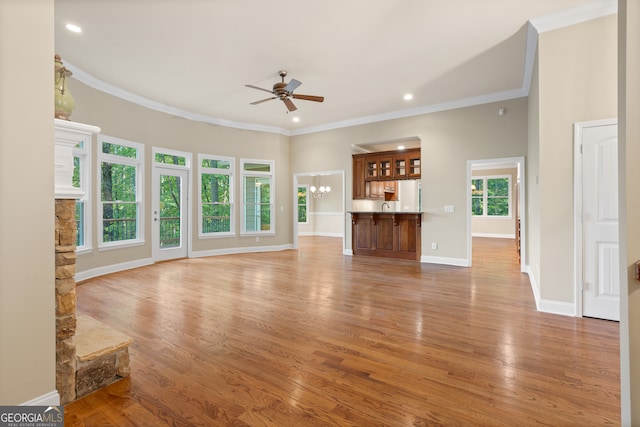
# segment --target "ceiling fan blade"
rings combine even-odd
[[[302,84],[301,82],[295,79],[293,79],[285,86],[284,90],[285,90],[290,93],[291,93],[298,87]]]
[[[289,111],[293,111],[297,110],[297,108],[289,98],[284,98],[283,101]]]
[[[270,93],[273,93],[273,91],[259,87],[252,85],[246,84],[245,87],[247,87],[263,91]]]
[[[323,102],[325,97],[321,96],[305,95],[299,94],[292,94],[291,96],[295,99],[307,100],[308,101]]]
[[[279,98],[277,97],[271,97],[269,98],[268,98],[260,100],[253,102],[250,103],[250,105],[255,105],[268,101]]]

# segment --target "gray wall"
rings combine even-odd
[[[239,248],[287,247],[292,241],[292,205],[291,176],[289,157],[289,137],[278,134],[235,129],[192,121],[147,109],[91,88],[72,78],[69,87],[76,103],[76,110],[72,117],[73,121],[99,126],[103,134],[145,144],[145,180],[144,193],[145,217],[150,218],[150,209],[152,198],[152,147],[160,147],[193,153],[194,166],[192,172],[193,176],[191,214],[194,226],[191,231],[193,252],[201,252]],[[260,236],[260,242],[256,242],[255,236],[197,239],[198,214],[197,209],[197,153],[236,157],[236,191],[240,187],[239,172],[239,158],[275,160],[275,194],[276,234],[272,236]],[[134,260],[148,259],[152,256],[151,237],[151,222],[148,218],[145,222],[145,241],[143,245],[105,251],[96,249],[97,233],[94,220],[93,234],[94,250],[78,256],[77,268],[79,272]],[[96,157],[95,144],[92,153],[92,189],[97,188]],[[239,201],[236,197],[236,227],[239,231],[240,219]],[[93,197],[93,214],[97,206],[97,197]]]
[[[352,183],[351,145],[417,136],[421,137],[423,211],[422,244],[422,255],[447,260],[459,261],[467,258],[467,237],[471,231],[467,229],[467,207],[468,187],[466,169],[468,160],[475,160],[525,156],[527,152],[527,102],[526,97],[512,100],[369,124],[292,137],[291,154],[292,173],[300,173],[321,170],[332,170],[343,169],[347,171],[346,182]],[[346,218],[347,249],[351,249],[351,233],[350,218]],[[455,205],[455,214],[444,213],[444,205]],[[347,200],[352,200],[352,187],[347,185],[346,192]],[[438,242],[438,250],[433,250],[425,242]],[[498,116],[498,108],[505,108],[506,115]]]
[[[53,83],[53,44],[52,40],[54,13],[53,0],[33,0],[29,1],[0,1],[0,8],[0,188],[0,319],[0,405],[15,405],[34,400],[43,405],[56,404],[60,401],[55,389],[55,305],[54,226],[55,222],[53,178],[54,174],[53,135],[54,100]]]
[[[621,66],[619,70],[619,110],[620,115],[619,138],[620,143],[619,158],[620,209],[621,217],[620,223],[621,265],[622,273],[621,294],[620,350],[621,356],[621,402],[623,426],[640,426],[640,283],[634,278],[634,264],[640,257],[640,222],[638,216],[640,209],[640,197],[638,197],[638,184],[640,180],[640,170],[637,166],[637,160],[640,156],[640,68],[640,1],[620,0],[619,5],[619,47],[618,52]]]
[[[539,40],[537,71],[538,72],[537,93],[533,94],[538,103],[538,115],[535,121],[538,126],[538,145],[532,144],[529,151],[537,149],[538,167],[529,171],[539,177],[539,184],[532,184],[538,201],[529,200],[529,207],[538,211],[539,227],[531,231],[539,238],[540,246],[533,252],[537,258],[530,261],[537,266],[533,271],[535,281],[540,285],[540,300],[564,304],[570,309],[575,303],[573,255],[574,251],[573,131],[573,123],[617,117],[617,16],[610,16],[541,34]]]

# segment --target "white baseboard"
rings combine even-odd
[[[353,250],[351,249],[344,249],[343,251],[343,255],[349,256],[353,256]]]
[[[196,258],[214,256],[236,254],[244,253],[267,252],[287,250],[294,247],[290,244],[286,244],[284,245],[251,247],[229,248],[201,251],[195,251],[191,253],[191,258]]]
[[[135,260],[124,263],[115,264],[82,271],[76,272],[75,279],[77,282],[108,274],[154,264],[153,258],[145,258],[143,259]],[[221,255],[245,253],[278,251],[292,249],[292,244],[285,244],[287,245],[250,247],[242,248],[228,248],[216,250],[200,251],[195,251],[190,254],[190,258],[195,258]]]
[[[511,239],[515,239],[515,234],[507,234],[487,233],[472,233],[472,237],[491,238]]]
[[[529,265],[528,264],[525,268],[527,274],[529,278],[533,296],[534,296],[534,300],[536,304],[536,308],[539,312],[540,311],[539,306],[540,308],[540,300],[539,287],[536,280],[535,275],[531,274],[531,270]]]
[[[469,263],[467,259],[443,257],[423,256],[419,259],[421,263],[428,263],[446,265],[456,266],[463,267],[470,267]]]
[[[534,275],[531,272],[529,266],[526,266],[526,273],[528,274],[532,291],[536,305],[537,311],[553,314],[576,317],[576,307],[574,303],[570,303],[559,301],[543,299],[540,296],[539,286]]]
[[[338,237],[342,238],[344,237],[343,233],[322,232],[300,232],[299,231],[298,236],[311,236],[332,237]]]
[[[96,268],[78,272],[76,272],[75,278],[76,282],[104,275],[117,272],[131,269],[153,264],[154,262],[152,258],[145,258],[143,259],[136,260]]]
[[[538,306],[538,311],[553,314],[575,317],[576,315],[576,308],[574,303],[569,303],[560,301],[540,299]]]
[[[60,396],[56,389],[44,395],[35,398],[23,403],[19,405],[21,406],[60,406]]]

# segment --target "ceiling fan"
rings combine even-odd
[[[318,102],[323,102],[325,97],[319,96],[297,94],[293,93],[295,89],[299,87],[302,83],[296,79],[292,79],[289,83],[285,83],[284,79],[287,74],[287,71],[283,70],[279,71],[282,81],[278,82],[273,85],[273,90],[270,90],[247,84],[246,87],[264,91],[272,94],[275,96],[249,103],[252,105],[256,105],[270,100],[279,99],[283,101],[288,111],[294,111],[298,108],[293,103],[290,98]]]

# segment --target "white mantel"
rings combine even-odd
[[[73,186],[72,183],[74,168],[74,161],[73,150],[76,145],[82,142],[86,145],[91,144],[92,135],[100,132],[100,128],[95,126],[58,119],[54,119],[55,164],[55,199],[76,199],[81,197],[85,194],[78,188]]]

